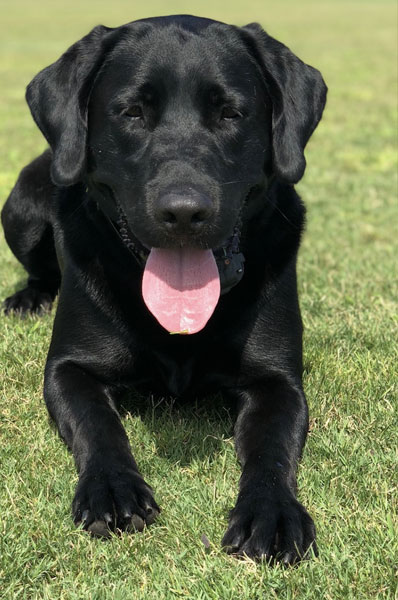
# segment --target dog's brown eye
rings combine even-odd
[[[141,106],[137,105],[133,105],[128,109],[124,112],[125,115],[133,119],[139,119],[143,117],[143,112]]]
[[[221,115],[221,119],[224,120],[228,120],[240,118],[242,116],[240,112],[234,108],[233,107],[225,106],[222,110]]]

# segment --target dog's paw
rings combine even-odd
[[[72,506],[73,517],[76,524],[80,524],[93,535],[100,537],[109,537],[112,531],[120,530],[133,532],[143,530],[145,526],[153,523],[160,511],[158,506],[153,497],[151,489],[137,472],[132,469],[122,471],[116,468],[111,472],[107,473],[90,469],[81,475],[78,484]]]
[[[230,514],[229,526],[222,540],[222,546],[229,553],[238,556],[247,556],[254,559],[275,560],[287,565],[291,565],[309,557],[310,547],[317,556],[315,537],[315,525],[305,508],[290,494],[280,499],[266,497],[252,494],[244,495],[240,494],[237,504]]]
[[[28,313],[41,313],[45,311],[49,311],[52,307],[53,299],[52,295],[28,286],[5,299],[3,306],[5,314],[8,314],[14,312],[24,315]]]

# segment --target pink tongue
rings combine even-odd
[[[190,334],[196,333],[204,327],[211,316],[217,304],[220,294],[220,283],[218,269],[212,251],[188,248],[180,249],[165,249],[153,248],[149,254],[144,272],[142,286],[142,293],[146,306],[164,328],[171,333]]]

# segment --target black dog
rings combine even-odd
[[[293,187],[305,171],[304,146],[321,118],[327,90],[319,72],[306,65],[256,24],[241,28],[190,16],[172,16],[139,21],[114,29],[99,26],[69,49],[60,59],[37,75],[27,88],[27,101],[36,122],[51,147],[23,170],[1,214],[8,244],[29,273],[28,286],[5,301],[6,311],[35,311],[50,304],[61,289],[46,369],[44,393],[49,411],[75,458],[80,476],[73,504],[74,519],[93,533],[108,535],[110,529],[140,529],[154,521],[159,509],[150,488],[140,474],[115,406],[122,391],[148,384],[154,392],[192,398],[219,391],[237,400],[239,412],[235,432],[237,453],[242,466],[239,495],[222,543],[229,552],[256,557],[274,557],[290,564],[302,558],[311,546],[316,552],[314,523],[296,497],[296,470],[308,428],[307,406],[302,387],[302,329],[296,287],[296,258],[304,221],[304,208]]]

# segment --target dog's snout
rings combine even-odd
[[[189,190],[189,192],[179,191],[165,193],[159,198],[156,209],[156,217],[159,222],[170,231],[180,232],[195,231],[200,230],[209,220],[213,213],[213,204],[210,198],[203,193],[193,190]]]

